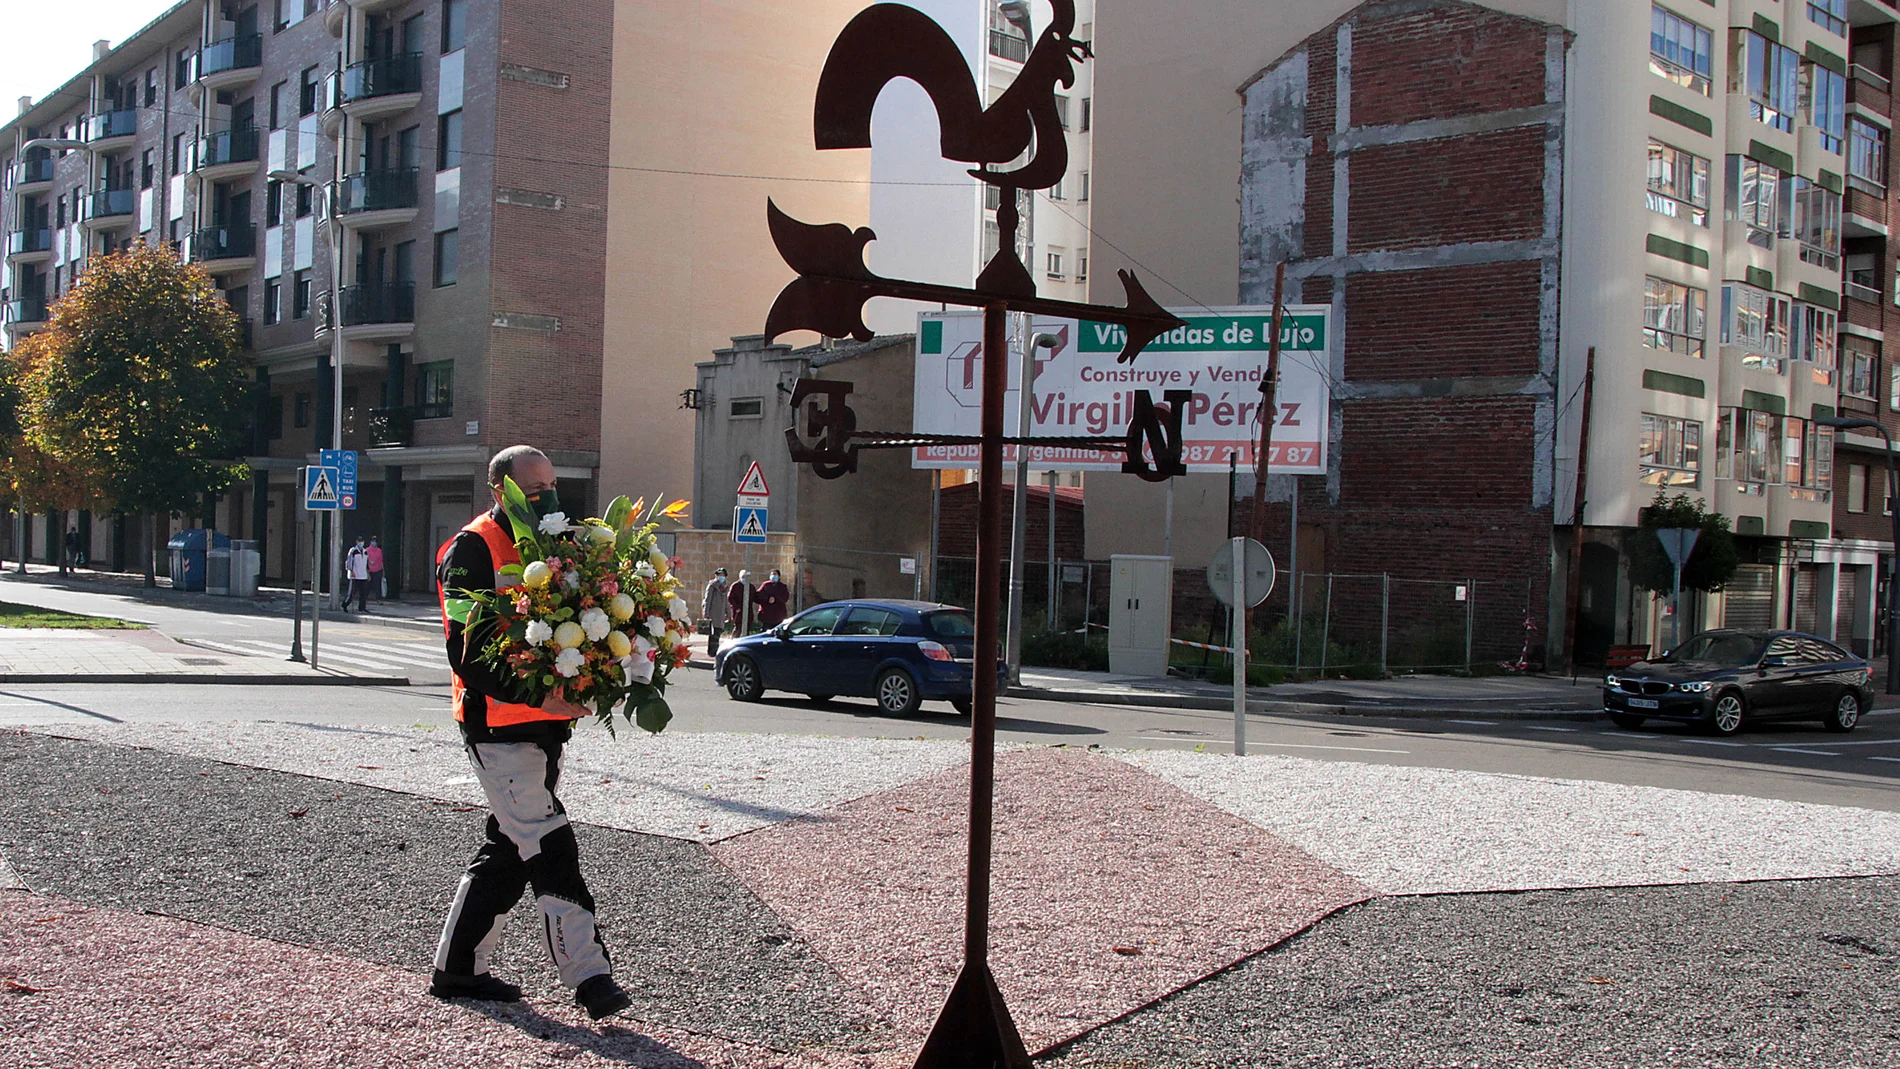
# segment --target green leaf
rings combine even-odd
[[[517,542],[527,541],[537,547],[536,557],[545,556],[545,550],[541,547],[536,517],[525,495],[510,476],[505,476],[502,489],[504,510],[511,522]],[[531,555],[524,553],[524,558]]]
[[[657,696],[652,696],[640,702],[633,718],[639,727],[651,733],[660,733],[670,721],[673,715],[667,701]]]
[[[520,579],[523,574],[524,566],[518,563],[505,564],[496,571],[499,576],[515,579]]]
[[[611,502],[604,517],[604,522],[611,528],[617,531],[626,526],[631,514],[631,501],[624,495],[620,495]]]

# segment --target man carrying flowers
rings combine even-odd
[[[496,507],[476,518],[439,551],[437,576],[442,602],[455,714],[476,776],[490,805],[485,841],[459,882],[437,951],[430,993],[438,997],[516,1001],[521,988],[491,975],[488,962],[508,914],[528,886],[534,890],[546,946],[562,981],[594,1020],[629,1008],[632,1000],[613,979],[591,896],[581,873],[576,836],[557,793],[563,751],[574,721],[595,711],[570,700],[564,685],[541,693],[530,689],[530,681],[483,654],[496,640],[497,619],[477,607],[520,580],[521,558],[504,504],[504,487],[510,478],[537,517],[567,525],[557,497],[554,467],[543,452],[519,444],[494,455],[487,472]]]

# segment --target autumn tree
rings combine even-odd
[[[50,308],[47,328],[34,338],[38,351],[24,369],[24,431],[28,442],[76,470],[96,473],[99,491],[121,511],[144,513],[146,586],[155,585],[156,515],[189,511],[203,495],[223,491],[249,474],[238,458],[244,441],[247,376],[239,322],[200,267],[180,263],[168,249],[141,246],[123,253],[94,256],[72,290]]]
[[[23,426],[25,368],[38,358],[44,346],[37,334],[22,341],[11,354],[0,354],[0,498],[20,512],[22,524],[34,513],[53,511],[66,511],[92,507],[102,503],[97,477],[46,452],[26,435]],[[23,541],[20,569],[27,567]]]

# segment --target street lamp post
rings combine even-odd
[[[1007,618],[1006,656],[1010,682],[1021,684],[1021,652],[1024,636],[1025,551],[1028,499],[1028,446],[1024,440],[1029,437],[1032,425],[1033,393],[1036,360],[1034,355],[1037,348],[1058,349],[1062,343],[1057,335],[1037,332],[1023,350],[1020,359],[1015,481]]]
[[[332,449],[342,449],[343,347],[341,309],[343,233],[332,204],[325,214],[332,237],[330,320],[332,379]],[[339,516],[329,520],[332,607],[340,609],[343,587],[340,577],[341,547]],[[325,183],[318,179],[287,170],[275,170],[268,173],[268,178],[301,186],[308,186],[321,193]],[[317,581],[313,576],[313,598]],[[316,552],[323,552],[320,543]]]
[[[1890,523],[1896,564],[1900,564],[1900,468],[1897,468],[1892,437],[1886,428],[1877,421],[1864,417],[1817,417],[1816,423],[1840,430],[1873,430],[1879,434],[1885,446],[1884,452],[1889,478]],[[1900,694],[1900,606],[1896,606],[1896,596],[1900,591],[1900,566],[1889,576],[1886,611],[1887,625],[1887,667],[1885,689],[1886,694]]]

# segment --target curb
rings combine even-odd
[[[0,674],[0,684],[175,684],[200,685],[338,686],[412,686],[408,677],[388,676],[345,676],[277,674],[261,675],[237,675],[204,673],[90,674]]]
[[[1602,712],[1596,706],[1548,709],[1475,709],[1465,706],[1425,706],[1317,703],[1268,699],[1248,701],[1249,713],[1438,719],[1459,718],[1480,718],[1498,720],[1597,720]],[[1233,707],[1231,700],[1172,694],[1062,690],[1013,686],[1004,693],[1008,697],[1063,702],[1231,712]]]

